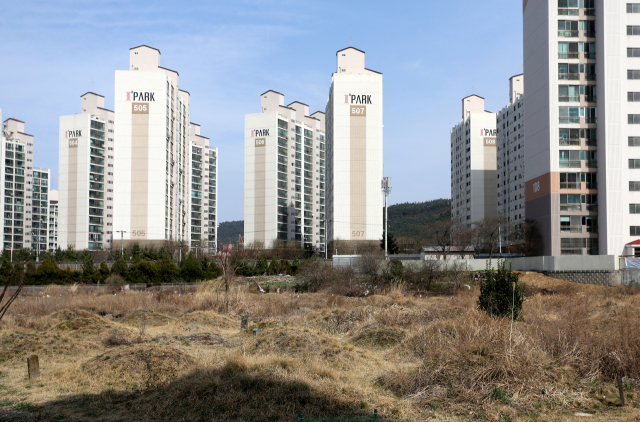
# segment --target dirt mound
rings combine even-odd
[[[151,311],[140,311],[121,319],[119,322],[132,326],[137,326],[144,325],[156,327],[157,326],[167,325],[176,319],[167,315],[158,313]]]
[[[127,386],[134,389],[141,388],[147,388],[172,382],[187,371],[193,368],[194,362],[192,357],[172,347],[157,345],[152,346],[144,345],[124,347],[101,354],[82,365],[82,369],[91,375],[103,379],[107,385]]]
[[[195,344],[211,346],[221,346],[229,344],[229,341],[220,336],[216,334],[206,333],[197,333],[184,338],[191,343]]]
[[[277,351],[286,354],[298,354],[302,352],[317,353],[321,350],[321,346],[319,337],[308,331],[303,331],[281,326],[276,326],[269,329],[264,329],[256,335],[252,348],[255,353]]]
[[[212,311],[194,311],[196,312],[191,312],[182,316],[178,319],[182,324],[189,325],[194,324],[214,327],[224,329],[236,327],[240,328],[240,321],[235,321],[228,317]]]
[[[401,342],[405,337],[405,332],[398,328],[375,325],[369,325],[360,329],[351,340],[351,342],[361,347],[376,348],[386,348],[395,346]]]
[[[110,327],[110,324],[103,319],[95,315],[85,311],[79,310],[68,310],[64,310],[51,315],[52,318],[62,320],[62,321],[53,328],[60,330],[67,330],[78,331],[82,333],[95,333],[100,332]]]
[[[364,322],[372,318],[374,310],[372,307],[359,307],[348,309],[336,309],[326,310],[320,313],[312,314],[309,319],[312,324],[319,329],[331,335],[337,335],[347,333],[356,328]]]

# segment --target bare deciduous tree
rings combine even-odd
[[[13,271],[7,275],[2,292],[0,295],[0,322],[9,308],[19,295],[24,286],[25,280],[23,269],[24,268],[22,262],[20,262],[13,267]],[[9,293],[9,286],[16,286],[16,291]],[[6,296],[6,302],[3,302]]]
[[[229,294],[230,286],[236,276],[236,273],[239,267],[243,265],[247,256],[247,252],[243,246],[229,244],[224,246],[223,244],[222,251],[217,254],[216,259],[222,271],[222,279],[224,284],[226,297],[226,305],[225,303],[226,310],[228,313],[229,299]]]

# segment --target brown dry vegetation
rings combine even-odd
[[[461,290],[450,296],[419,297],[399,286],[366,298],[346,297],[331,289],[309,294],[257,294],[241,284],[232,289],[228,308],[219,284],[209,283],[191,291],[93,293],[76,288],[50,287],[43,293],[21,295],[0,325],[0,420],[90,421],[292,421],[301,413],[307,418],[363,415],[378,409],[384,421],[450,420],[559,421],[578,419],[574,412],[590,412],[593,420],[640,420],[640,386],[625,383],[627,406],[621,409],[613,379],[618,375],[640,379],[640,295],[635,289],[577,285],[534,274],[521,276],[528,289],[520,322],[492,319],[476,309],[477,287]],[[40,356],[41,378],[27,381],[25,358],[34,352]],[[240,332],[240,315],[250,315],[249,328]]]

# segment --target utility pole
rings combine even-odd
[[[501,256],[502,254],[502,247],[501,230],[501,226],[499,222],[498,233],[499,231],[499,252]]]
[[[123,237],[124,233],[127,233],[127,231],[121,230],[120,231],[116,231],[116,233],[120,233],[121,235],[121,256],[124,260],[125,259],[123,253]]]
[[[388,195],[390,194],[392,186],[392,181],[391,177],[383,177],[381,185],[382,185],[382,191],[384,195],[385,219],[384,217],[385,223],[385,227],[384,231],[385,239],[385,258],[388,259],[388,210],[387,203]]]

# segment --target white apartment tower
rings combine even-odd
[[[383,74],[365,68],[365,52],[350,47],[337,52],[337,70],[333,75],[326,110],[327,158],[327,200],[326,219],[328,227],[328,240],[368,241],[381,239],[383,232],[383,198],[381,190],[381,184],[383,176]]]
[[[297,243],[302,247],[325,251],[325,200],[326,196],[325,151],[325,115],[319,111],[309,116],[309,106],[298,101],[284,106],[284,95],[271,90],[261,94],[261,112],[245,115],[245,243],[271,247],[275,241],[287,241]]]
[[[59,216],[60,235],[57,243],[63,250],[70,246],[77,250],[99,250],[111,248],[113,235],[114,193],[114,112],[104,108],[104,97],[89,91],[80,97],[80,113],[60,117],[59,126]]]
[[[640,239],[640,2],[612,0],[530,0],[524,2],[524,64],[526,99],[526,216],[536,220],[544,241],[544,255],[637,255]]]
[[[189,200],[190,216],[191,249],[195,252],[205,250],[215,255],[217,242],[217,209],[216,204],[217,190],[217,148],[209,148],[209,138],[200,135],[200,124],[190,123],[190,193]]]
[[[53,251],[57,250],[58,244],[58,200],[59,198],[57,190],[50,190],[49,197],[49,208],[48,245],[48,250]]]
[[[189,93],[178,88],[179,76],[177,72],[160,66],[160,50],[146,46],[141,46],[130,49],[130,68],[124,71],[115,71],[115,131],[117,135],[115,142],[116,153],[114,164],[114,206],[115,210],[113,227],[114,237],[124,239],[125,243],[136,242],[142,245],[162,245],[164,241],[171,240],[189,243],[191,236],[190,212],[191,196],[190,168],[191,158]]]
[[[497,113],[496,125],[497,129],[497,194],[498,206],[497,213],[498,217],[508,220],[514,225],[524,222],[525,216],[524,161],[525,157],[524,128],[524,76],[520,74],[510,78],[510,103]]]
[[[0,144],[0,197],[3,203],[3,217],[1,224],[3,235],[3,250],[18,250],[24,248],[36,250],[46,250],[47,221],[40,218],[41,201],[47,204],[48,198],[48,185],[42,190],[39,183],[36,195],[34,195],[33,162],[34,140],[33,136],[25,133],[25,122],[10,117],[3,123],[3,133]],[[32,207],[38,208],[36,214],[32,214]],[[33,219],[33,215],[37,216],[37,220]],[[44,238],[44,242],[39,241]]]
[[[462,100],[462,119],[451,131],[451,194],[452,202],[451,206],[452,222],[457,224],[468,225],[486,218],[493,218],[497,216],[497,189],[496,114],[485,110],[485,99],[476,95],[472,95]]]

